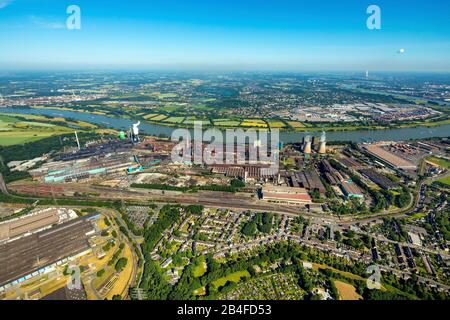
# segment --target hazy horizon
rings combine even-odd
[[[309,1],[275,0],[262,1],[251,0],[241,1],[207,1],[203,0],[169,1],[156,0],[148,1],[109,2],[80,0],[75,2],[50,0],[37,1],[25,0],[0,0],[0,42],[2,46],[0,53],[0,70],[123,69],[144,69],[248,71],[276,71],[307,72],[311,71],[386,72],[450,72],[450,25],[448,19],[450,2],[442,0],[430,2],[400,0],[395,2],[383,0],[374,2],[355,0],[350,0],[339,3],[329,0],[313,3]],[[381,30],[370,30],[367,26],[368,8],[373,3],[381,8]],[[66,25],[68,7],[75,4],[80,8],[81,30],[69,30]]]

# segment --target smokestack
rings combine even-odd
[[[327,153],[326,142],[326,134],[327,133],[323,132],[321,137],[320,139],[319,154],[325,154]]]
[[[79,139],[77,133],[78,132],[75,132],[76,142],[77,142],[78,150],[80,150],[81,149]]]

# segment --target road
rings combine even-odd
[[[116,231],[121,236],[121,240],[129,247],[132,254],[133,259],[132,264],[133,268],[132,270],[132,274],[130,278],[129,284],[126,288],[122,294],[122,298],[126,299],[128,296],[129,288],[135,286],[140,283],[142,274],[138,274],[138,264],[139,258],[135,250],[133,245],[126,236],[122,234],[119,229],[120,226],[117,226]],[[116,223],[115,217],[119,221],[120,225],[125,228],[132,239],[137,245],[135,246],[139,247],[136,241],[136,238],[128,228],[125,222],[121,219],[120,213],[117,215],[115,211],[106,209],[99,209],[100,213],[101,213],[108,217],[108,218],[115,227]],[[138,282],[136,279],[139,277]],[[142,252],[139,253],[142,255]]]
[[[9,195],[9,193],[7,188],[2,174],[0,172],[0,191],[4,194]]]

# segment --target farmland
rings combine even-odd
[[[55,135],[73,132],[74,130],[61,125],[59,123],[65,122],[64,118],[57,121],[58,125],[51,123],[51,119],[47,119],[43,117],[41,118],[34,116],[22,116],[18,117],[11,115],[0,115],[0,145],[5,146],[18,144],[22,144],[35,141]],[[44,121],[45,119],[46,123],[36,121]],[[26,121],[28,120],[37,120],[35,121]]]
[[[338,289],[340,298],[342,300],[361,300],[362,298],[356,291],[355,287],[351,285],[341,281],[335,280],[334,282],[337,289]]]

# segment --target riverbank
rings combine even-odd
[[[384,125],[354,125],[345,123],[341,124],[328,123],[320,124],[315,124],[306,122],[294,121],[283,119],[248,119],[244,118],[236,119],[228,119],[225,121],[222,119],[198,119],[204,129],[210,129],[212,128],[221,130],[234,129],[241,129],[246,130],[250,129],[261,130],[276,130],[287,133],[324,132],[341,132],[365,130],[387,130],[401,128],[428,127],[433,127],[450,124],[450,116],[445,119],[435,121],[431,119],[420,121],[415,120],[408,123],[403,123]],[[144,115],[138,114],[134,120],[129,114],[122,117],[133,121],[138,120],[151,124],[171,128],[179,128],[194,129],[194,120],[186,116],[181,117],[177,117],[161,114]],[[63,107],[31,107],[31,109],[40,110],[47,110],[77,112],[86,114],[112,116],[104,112],[99,112],[80,109],[74,109]]]
[[[423,125],[414,125],[414,127],[404,127],[398,126],[395,128],[373,129],[369,127],[364,128],[356,127],[346,127],[343,131],[331,130],[326,129],[328,141],[348,141],[355,142],[392,141],[423,139],[442,137],[448,137],[450,130],[450,119],[440,123],[431,123]],[[117,118],[99,114],[92,114],[72,111],[47,109],[15,108],[0,108],[0,113],[27,114],[41,115],[55,117],[61,117],[95,124],[99,126],[119,130],[128,130],[135,120],[121,118]],[[143,133],[147,135],[170,137],[175,128],[180,128],[180,124],[172,127],[164,126],[154,123],[150,123],[146,121],[142,123],[140,127]],[[284,143],[294,143],[302,141],[307,132],[319,134],[319,132],[326,128],[317,128],[317,131],[313,131],[311,127],[306,127],[305,131],[299,132],[280,131],[280,141]],[[226,128],[219,128],[225,131]]]

